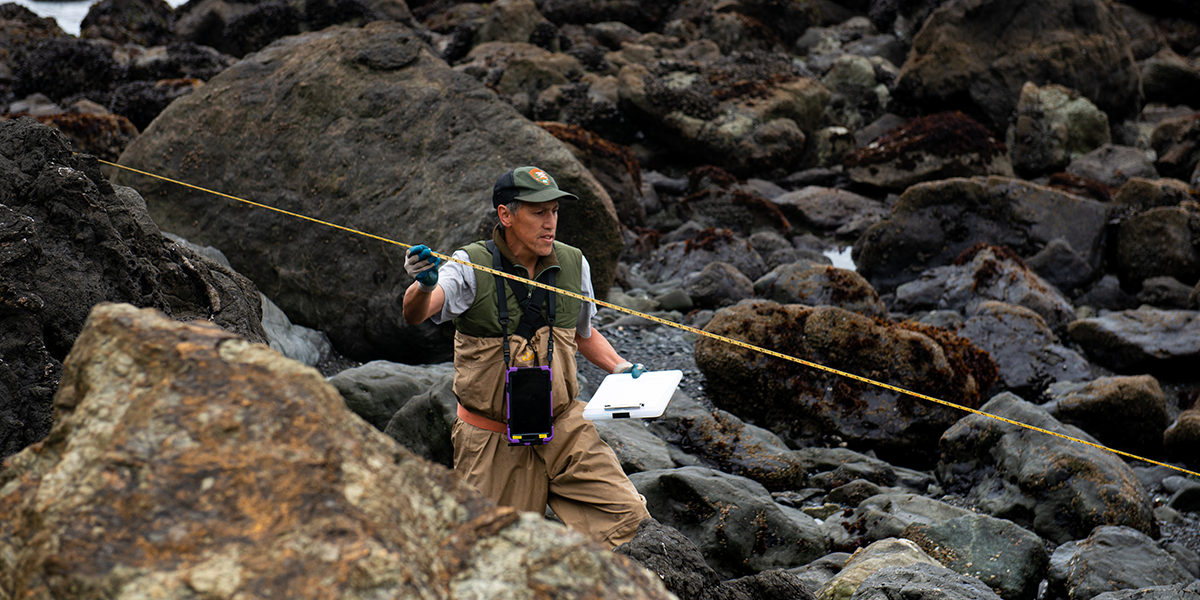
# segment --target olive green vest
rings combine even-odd
[[[475,299],[471,306],[453,321],[456,328],[460,333],[480,338],[497,338],[503,335],[500,329],[495,277],[489,273],[477,271]],[[575,293],[582,293],[582,252],[578,249],[560,242],[555,241],[551,255],[540,258],[535,268],[538,276],[550,269],[557,269],[555,287]],[[555,328],[575,329],[582,301],[562,294],[555,294],[556,313]],[[491,268],[493,264],[493,256],[482,240],[464,247],[472,263]],[[510,336],[515,332],[523,312],[506,279],[504,287],[510,321],[508,327]],[[498,228],[492,239],[501,252],[514,266],[514,274],[524,278],[530,278],[525,268],[519,264],[504,241],[502,232]],[[516,284],[526,286],[530,293],[538,289],[523,283]],[[546,306],[543,306],[543,317],[547,316]]]

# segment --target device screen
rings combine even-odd
[[[509,427],[512,436],[526,435],[550,434],[552,430],[552,406],[551,373],[548,369],[538,368],[521,368],[509,370]]]

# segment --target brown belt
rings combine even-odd
[[[459,419],[473,426],[486,430],[502,434],[507,434],[507,426],[503,423],[486,418],[470,411],[466,409],[460,404],[458,404],[457,411],[457,415]]]

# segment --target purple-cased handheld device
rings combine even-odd
[[[552,371],[547,365],[538,367],[514,367],[506,369],[506,380],[505,391],[506,395],[507,437],[510,445],[531,445],[548,443],[553,437]]]

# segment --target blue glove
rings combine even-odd
[[[405,267],[407,273],[417,281],[421,290],[428,292],[433,291],[438,279],[438,270],[443,262],[441,258],[433,256],[431,251],[426,245],[418,245],[410,248],[406,256]]]
[[[635,380],[648,369],[641,363],[634,364],[626,361],[618,364],[613,373],[630,373]]]

